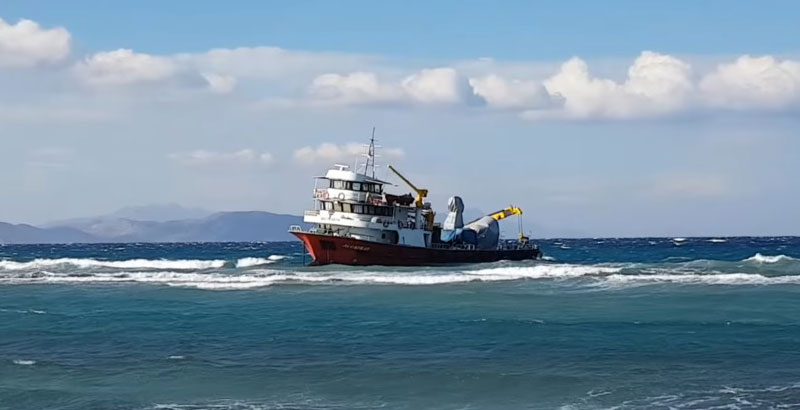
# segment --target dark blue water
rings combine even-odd
[[[800,238],[690,238],[684,239],[598,239],[541,241],[542,248],[552,261],[427,268],[336,267],[312,268],[303,266],[304,252],[298,243],[74,245],[0,246],[0,409],[391,409],[800,408]]]

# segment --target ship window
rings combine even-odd
[[[350,190],[354,189],[352,187],[353,183],[349,181],[346,181],[344,185],[344,189]]]
[[[330,187],[336,189],[347,189],[345,188],[346,186],[345,181],[337,180],[332,180],[331,183]]]
[[[364,208],[365,208],[365,213],[370,215],[373,214],[373,206],[366,205]]]
[[[348,213],[352,212],[352,209],[351,204],[347,203],[343,203],[345,204],[342,204],[342,208],[343,212],[348,212]]]
[[[342,210],[342,204],[338,202],[337,201],[334,205],[334,210],[337,211],[341,212]]]
[[[331,202],[323,202],[324,206],[324,209],[329,211],[332,210],[333,210],[333,203]]]
[[[352,185],[352,190],[359,191],[361,190],[361,184],[357,182],[354,182]]]
[[[363,209],[362,205],[353,205],[353,212],[361,214],[362,212],[363,214]]]

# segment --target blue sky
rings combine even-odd
[[[239,2],[223,6],[208,2],[10,1],[0,5],[0,176],[6,194],[0,206],[0,220],[39,223],[48,220],[105,213],[126,205],[171,202],[217,210],[262,209],[296,214],[310,205],[311,178],[335,161],[352,159],[354,144],[365,140],[374,124],[385,148],[385,159],[431,190],[434,206],[443,209],[448,195],[461,194],[469,207],[489,210],[512,203],[522,206],[534,235],[556,236],[800,234],[800,186],[798,124],[800,109],[800,6],[795,2],[576,2],[365,2]]]
[[[66,3],[41,0],[5,0],[0,8],[4,19],[31,18],[45,25],[68,26],[80,47],[93,51],[127,47],[150,53],[200,52],[215,47],[274,45],[285,48],[322,51],[332,50],[413,58],[460,59],[488,56],[506,59],[565,59],[575,55],[587,57],[631,56],[650,49],[679,54],[780,53],[798,51],[800,5],[794,1],[770,1],[760,2],[715,0],[645,2],[632,0],[607,3],[596,1],[515,1],[493,2],[471,0],[387,2],[365,1],[320,1],[268,2],[253,0],[238,1],[226,7],[210,2],[144,0],[135,2],[77,1]]]

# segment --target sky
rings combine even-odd
[[[351,162],[374,128],[382,146],[380,164],[392,164],[429,192],[434,208],[444,212],[448,196],[461,195],[468,208],[491,211],[514,203],[525,211],[525,229],[535,236],[667,236],[800,235],[800,42],[800,4],[791,1],[617,2],[571,1],[413,1],[392,3],[360,1],[233,2],[143,1],[139,2],[3,0],[0,13],[0,221],[37,224],[60,219],[104,214],[125,206],[166,203],[217,210],[262,210],[296,214],[312,206],[313,178],[336,162]],[[397,192],[408,190],[383,170],[378,172],[398,184]]]

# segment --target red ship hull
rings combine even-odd
[[[441,249],[386,244],[341,237],[304,232],[292,231],[291,233],[300,239],[313,258],[312,265],[340,264],[347,265],[423,266],[428,265],[471,263],[491,262],[502,260],[516,260],[537,259],[540,255],[540,250],[534,249],[483,250]]]

